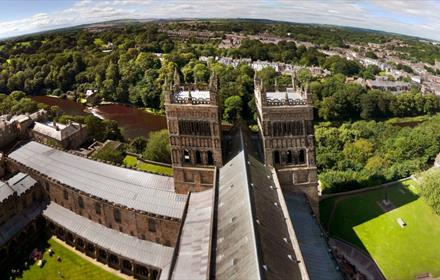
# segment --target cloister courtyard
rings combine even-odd
[[[42,258],[43,265],[40,267],[37,262],[32,262],[27,259],[31,252],[26,252],[21,259],[17,262],[17,266],[10,268],[15,270],[18,269],[19,273],[15,275],[11,273],[6,279],[12,279],[15,277],[16,279],[35,280],[58,279],[85,280],[93,279],[112,280],[122,279],[117,276],[92,263],[81,256],[64,245],[58,240],[54,238],[41,238],[34,244],[36,249],[42,253]],[[28,266],[25,266],[25,262],[27,262]]]
[[[321,221],[331,237],[346,241],[368,253],[375,261],[387,279],[414,279],[419,275],[431,273],[434,277],[440,276],[440,260],[437,255],[440,250],[440,241],[436,237],[440,236],[440,219],[418,194],[417,184],[412,180],[407,180],[400,183],[396,183],[388,187],[348,196],[342,196],[326,199],[321,202]],[[390,200],[389,208],[384,207],[383,202],[386,198]]]

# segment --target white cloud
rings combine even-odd
[[[70,8],[56,12],[50,13],[37,14],[31,17],[13,21],[0,21],[0,37],[10,36],[60,27],[124,18],[180,18],[184,17],[197,18],[260,18],[298,22],[343,25],[382,30],[436,39],[440,39],[440,34],[436,31],[440,29],[440,4],[433,0],[418,1],[376,0],[365,0],[361,1],[345,0],[246,0],[239,1],[221,0],[124,0],[102,1],[81,0],[74,3]]]

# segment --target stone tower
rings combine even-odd
[[[201,191],[206,189],[212,187],[214,179],[214,166],[221,167],[222,163],[221,136],[221,129],[220,114],[218,104],[218,79],[215,73],[212,74],[208,85],[202,86],[188,85],[180,86],[179,76],[176,69],[174,76],[174,81],[172,85],[165,82],[164,88],[165,106],[171,149],[171,156],[174,175],[174,180],[176,192],[181,193],[185,193],[189,191]]]
[[[317,183],[317,170],[315,162],[315,154],[313,120],[313,109],[311,97],[307,88],[301,88],[297,86],[295,74],[292,74],[292,87],[280,89],[275,85],[275,89],[270,91],[264,88],[264,83],[256,77],[254,81],[255,87],[255,97],[258,114],[258,124],[261,132],[266,165],[272,166],[276,169],[282,188],[287,191],[300,192],[305,193],[311,204],[313,210],[318,215],[319,203]]]

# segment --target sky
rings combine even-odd
[[[8,37],[58,28],[117,19],[183,18],[256,18],[289,21],[293,22],[326,24],[359,27],[422,37],[440,41],[440,0],[293,0],[0,0],[0,38]]]

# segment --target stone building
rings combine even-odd
[[[6,146],[11,143],[18,137],[19,133],[17,126],[17,122],[15,120],[11,120],[9,116],[5,115],[0,117],[0,147],[2,147]]]
[[[87,139],[87,131],[86,126],[80,123],[70,122],[66,125],[64,124],[53,122],[36,122],[32,130],[32,134],[33,138],[40,142],[50,145],[55,145],[64,149],[75,149],[80,147]]]
[[[257,153],[252,150],[253,143],[248,134],[238,127],[230,138],[225,165],[219,168],[213,166],[212,187],[203,191],[178,194],[174,190],[175,178],[132,170],[88,159],[35,142],[29,142],[7,155],[3,162],[8,174],[27,172],[42,194],[43,200],[31,195],[32,201],[39,201],[31,214],[26,214],[24,218],[6,215],[4,229],[9,230],[12,225],[19,225],[19,229],[10,233],[7,238],[14,243],[0,243],[0,254],[7,261],[14,255],[13,248],[34,236],[29,234],[42,227],[42,216],[48,229],[55,235],[79,251],[115,269],[139,279],[240,279],[248,277],[255,279],[322,279],[322,275],[330,275],[332,279],[342,279],[331,259],[316,223],[307,204],[293,204],[302,211],[300,217],[309,217],[310,223],[293,222],[275,169],[269,165],[265,165]],[[0,201],[0,207],[8,209],[13,205]],[[310,227],[314,227],[314,237],[310,236]],[[6,197],[10,197],[11,190],[7,189]],[[22,228],[26,232],[20,235]]]
[[[404,82],[400,81],[392,81],[381,79],[378,79],[374,80],[367,80],[366,83],[367,87],[371,89],[375,89],[399,93],[400,92],[409,91],[411,88],[411,84],[409,83]]]
[[[173,168],[175,188],[178,193],[182,193],[190,191],[201,191],[212,187],[214,167],[222,167],[221,127],[218,100],[218,80],[215,74],[212,75],[209,85],[203,88],[197,88],[191,85],[181,86],[177,72],[176,71],[173,86],[167,83],[164,87],[165,105],[168,129],[170,137],[171,153],[171,159]]]
[[[5,182],[0,182],[0,269],[10,262],[9,256],[15,254],[22,249],[26,247],[28,241],[32,240],[36,232],[41,229],[44,224],[37,217],[41,214],[42,208],[42,203],[44,199],[44,194],[41,187],[36,180],[23,173],[19,173]]]
[[[305,193],[309,199],[316,214],[318,214],[319,202],[317,184],[317,170],[315,162],[315,154],[313,120],[313,109],[311,97],[306,88],[298,87],[294,74],[292,77],[292,87],[283,89],[276,88],[272,91],[265,89],[263,82],[255,77],[255,96],[257,111],[257,120],[261,134],[266,165],[275,167],[278,174],[281,185],[286,190]]]
[[[5,160],[7,173],[27,172],[40,186],[48,200],[42,204],[38,215],[44,217],[49,228],[56,236],[88,255],[116,269],[140,279],[166,279],[173,256],[189,195],[175,193],[173,179],[169,177],[122,168],[78,156],[35,142],[30,142],[9,154]]]
[[[30,239],[30,234],[43,226],[71,246],[98,261],[135,278],[151,280],[162,279],[330,279],[341,280],[342,276],[336,267],[315,216],[310,213],[317,210],[317,197],[316,168],[314,163],[313,114],[310,97],[304,89],[297,88],[293,79],[293,87],[283,90],[267,91],[257,79],[255,91],[264,153],[261,153],[247,127],[238,124],[228,133],[223,146],[219,114],[217,77],[213,74],[206,88],[182,87],[176,74],[173,87],[165,83],[165,104],[170,138],[174,178],[133,170],[89,159],[33,141],[20,146],[0,160],[7,177],[16,174],[8,183],[7,188],[0,187],[0,218],[0,238],[7,236],[6,241],[0,244],[0,261],[11,259],[18,244]],[[32,202],[37,202],[33,212],[22,217],[10,216],[6,209],[27,207]],[[26,204],[8,202],[9,198],[26,197],[15,195],[33,188],[39,191],[39,196],[29,193]]]

